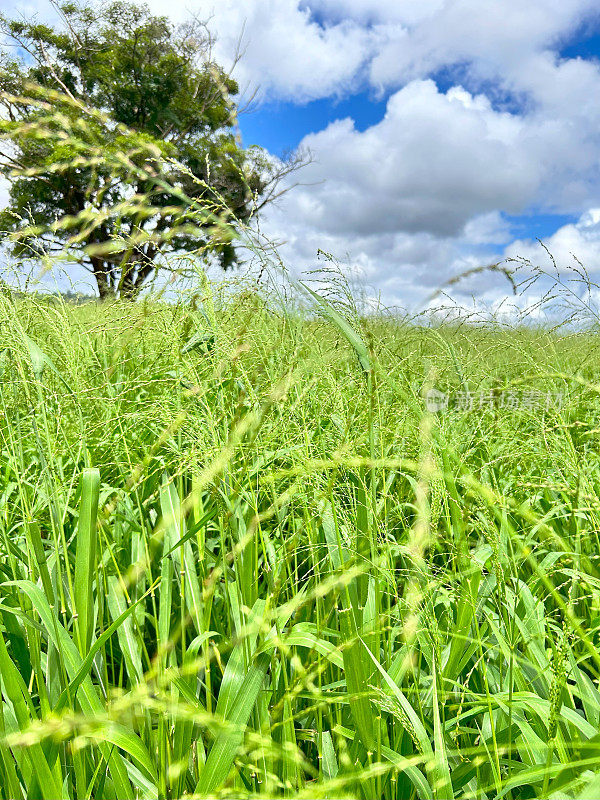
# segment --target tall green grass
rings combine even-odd
[[[71,306],[32,298],[0,297],[0,798],[56,800],[207,797],[432,798],[591,798],[600,795],[599,403],[595,335],[454,325],[426,328],[395,319],[359,318],[315,297],[317,316],[280,310],[250,290],[223,296],[209,285],[191,302]],[[515,389],[565,392],[563,407],[485,408],[434,415],[425,412],[423,389],[433,384],[448,392]]]

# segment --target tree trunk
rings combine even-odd
[[[122,278],[120,284],[120,298],[131,300],[136,300],[141,292],[147,279],[155,268],[155,265],[152,259],[156,251],[152,255],[142,254],[143,258],[143,264],[133,265],[129,266],[129,271]]]
[[[112,300],[116,299],[116,295],[114,291],[110,285],[105,281],[97,281],[97,285],[99,294],[100,301]]]
[[[144,287],[146,281],[156,267],[153,260],[157,250],[153,249],[150,254],[142,253],[143,262],[136,261],[120,266],[120,270],[115,268],[113,263],[100,257],[94,257],[90,259],[99,294],[101,300],[109,300],[120,299],[133,301],[137,299]],[[120,272],[120,279],[117,283],[116,277]]]
[[[115,292],[109,280],[110,272],[110,265],[105,261],[98,257],[92,257],[91,261],[93,273],[96,281],[99,295],[101,301],[115,299]]]

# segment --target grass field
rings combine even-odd
[[[209,288],[184,302],[76,306],[0,296],[0,799],[57,800],[206,797],[431,798],[600,798],[600,498],[598,343],[596,334],[464,325],[421,327],[389,317],[361,319],[321,306],[321,316],[276,310],[250,290],[223,298]],[[432,385],[456,397],[471,390],[475,408],[428,414],[422,392]],[[535,392],[563,393],[562,402],[490,402],[504,391],[523,398]]]

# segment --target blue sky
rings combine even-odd
[[[356,128],[362,131],[381,121],[385,113],[387,97],[378,98],[373,91],[365,90],[355,93],[341,98],[325,98],[299,104],[292,101],[273,101],[253,104],[248,112],[240,115],[239,122],[244,145],[259,144],[277,156],[284,157],[285,153],[296,149],[306,135],[320,131],[330,123],[342,118],[348,117],[352,119]]]
[[[600,31],[597,19],[592,18],[588,23],[582,25],[579,29],[574,31],[570,37],[560,46],[559,51],[560,56],[564,58],[573,58],[594,59],[596,60],[600,58]]]
[[[415,309],[432,290],[464,271],[494,261],[521,256],[544,266],[546,255],[535,239],[542,238],[561,265],[568,266],[576,255],[600,282],[600,7],[595,0],[365,0],[189,0],[183,5],[161,0],[148,0],[152,9],[180,22],[191,12],[208,19],[217,39],[214,56],[227,67],[242,50],[234,72],[241,89],[241,104],[256,92],[251,112],[239,116],[244,144],[260,144],[278,159],[299,146],[312,152],[312,162],[291,180],[301,182],[262,215],[262,231],[280,244],[281,255],[292,270],[301,274],[318,266],[317,249],[333,253],[370,296]],[[49,0],[10,3],[0,0],[1,9],[47,18],[53,14]],[[477,299],[486,304],[502,302],[506,286],[486,276],[476,286]]]

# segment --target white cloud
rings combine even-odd
[[[303,218],[307,226],[326,232],[370,236],[399,231],[410,232],[426,231],[443,236],[458,234],[472,216],[492,212],[500,208],[510,213],[520,213],[531,200],[542,182],[540,159],[532,159],[528,131],[520,118],[493,110],[484,96],[474,97],[458,87],[442,94],[432,81],[414,81],[391,97],[383,121],[362,132],[357,131],[349,118],[335,122],[319,133],[308,136],[303,142],[315,155],[315,161],[302,173],[302,180],[312,185],[295,190],[286,201],[290,214]]]
[[[600,208],[593,208],[583,213],[577,222],[560,227],[553,235],[544,239],[544,243],[559,267],[565,268],[576,264],[576,259],[582,262],[590,275],[600,280]],[[543,247],[536,241],[525,239],[512,242],[505,250],[505,255],[509,257],[526,259],[543,268],[552,268],[552,260]]]
[[[347,90],[366,67],[373,50],[374,34],[355,21],[344,19],[323,27],[313,20],[309,8],[303,8],[296,0],[220,0],[200,0],[195,6],[202,16],[209,17],[211,28],[217,33],[216,58],[227,66],[231,63],[239,49],[243,55],[234,73],[242,88],[259,89],[259,96],[303,102],[339,94]],[[172,5],[162,0],[151,0],[150,4],[153,10],[172,15]],[[178,16],[185,17],[182,6],[176,12]]]
[[[509,243],[512,237],[509,224],[497,210],[471,218],[464,227],[463,236],[466,243],[474,245],[500,245]]]
[[[316,258],[317,248],[337,254],[345,272],[373,297],[381,297],[386,304],[399,306],[414,311],[425,307],[427,299],[451,279],[475,269],[499,263],[512,269],[529,261],[530,265],[554,272],[549,252],[562,273],[583,262],[592,283],[600,283],[600,208],[592,208],[581,215],[577,222],[560,227],[554,234],[543,239],[548,252],[536,241],[529,239],[510,241],[507,223],[499,214],[494,213],[473,218],[460,235],[453,237],[436,236],[426,232],[412,234],[399,232],[373,236],[321,234],[280,209],[270,209],[268,223],[270,232],[285,242],[281,249],[286,262],[295,272],[312,270],[324,265]],[[483,271],[475,275],[468,275],[445,291],[462,307],[496,309],[503,305],[508,309],[524,309],[537,299],[540,285],[514,298],[508,280],[497,272]],[[533,273],[522,265],[516,277],[518,281]],[[551,284],[550,280],[542,283],[546,290]],[[441,302],[439,294],[434,306]]]
[[[474,74],[487,79],[505,75],[519,75],[521,65],[532,53],[541,52],[554,46],[592,14],[598,14],[596,0],[536,0],[527,4],[517,0],[451,0],[442,4],[424,18],[409,26],[387,28],[387,41],[373,59],[371,73],[374,82],[386,85],[398,84],[455,64],[468,64]]]
[[[397,88],[412,80],[428,77],[438,70],[460,64],[468,66],[468,74],[474,80],[496,80],[517,91],[534,90],[535,75],[529,76],[534,58],[552,50],[586,20],[600,16],[596,0],[536,0],[527,4],[519,0],[339,0],[195,0],[189,7],[212,19],[212,25],[219,37],[216,55],[226,62],[231,60],[242,36],[244,55],[237,72],[242,84],[261,85],[264,97],[301,101],[333,95],[369,82],[376,87]],[[153,10],[184,17],[189,4],[174,7],[164,0],[149,0]]]
[[[501,213],[520,214],[531,206],[575,209],[582,203],[594,204],[599,185],[587,180],[594,167],[597,150],[585,145],[586,130],[573,131],[566,120],[556,119],[552,125],[539,116],[525,117],[495,110],[484,95],[473,95],[458,86],[442,94],[432,81],[413,81],[390,98],[384,120],[361,133],[349,118],[338,121],[303,141],[315,152],[315,161],[302,176],[307,185],[298,187],[267,214],[264,229],[287,242],[282,252],[287,261],[298,270],[316,267],[315,255],[318,248],[334,253],[358,275],[386,297],[415,303],[457,273],[515,254],[510,248],[510,226]],[[508,288],[497,276],[486,274],[468,281],[463,290],[475,289],[480,297],[494,299]],[[585,216],[578,226],[574,247],[584,241]]]
[[[409,26],[421,23],[430,18],[441,10],[445,4],[446,0],[414,0],[410,2],[403,0],[307,0],[300,3],[301,7],[317,10],[330,22],[337,22],[343,19],[349,19],[362,25],[388,24],[399,24]]]

